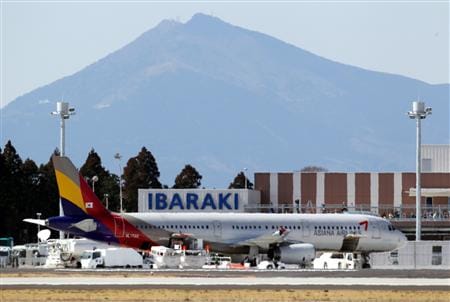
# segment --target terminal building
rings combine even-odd
[[[414,239],[415,229],[415,172],[256,172],[254,176],[255,190],[235,189],[139,189],[138,212],[177,212],[181,211],[222,212],[261,212],[284,213],[309,213],[340,212],[344,210],[361,212],[370,212],[391,219],[410,239]],[[422,211],[423,239],[450,239],[450,145],[422,145]]]
[[[415,191],[416,177],[416,172],[272,172],[256,172],[255,177],[255,189],[261,192],[261,208],[268,208],[272,211],[281,212],[338,212],[343,210],[371,212],[397,221],[396,224],[411,238],[415,229]],[[449,217],[450,199],[450,145],[423,145],[422,150],[422,197],[423,231],[429,238],[450,239],[450,221]]]

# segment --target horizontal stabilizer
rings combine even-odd
[[[28,219],[23,219],[24,222],[26,222],[39,225],[46,226],[46,220],[38,219],[34,219],[26,218]]]

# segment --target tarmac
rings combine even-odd
[[[1,270],[0,284],[2,288],[15,288],[19,289],[34,288],[49,288],[96,289],[116,287],[125,288],[180,288],[184,289],[195,288],[225,289],[234,288],[303,288],[337,288],[352,289],[356,288],[367,289],[373,289],[450,290],[450,271],[446,270],[383,270],[335,271],[297,270],[264,271],[250,270],[175,270],[74,270],[63,269],[57,270],[31,269],[27,270]]]

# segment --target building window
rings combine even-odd
[[[432,246],[432,265],[442,265],[442,246]]]

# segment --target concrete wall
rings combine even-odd
[[[422,164],[423,172],[450,172],[450,145],[422,145],[421,152],[422,150]]]
[[[383,253],[372,253],[370,261],[373,269],[385,269],[450,269],[450,241],[422,241],[418,242],[410,241],[403,247],[395,251]],[[433,252],[433,246],[435,250],[441,248],[441,253]]]

